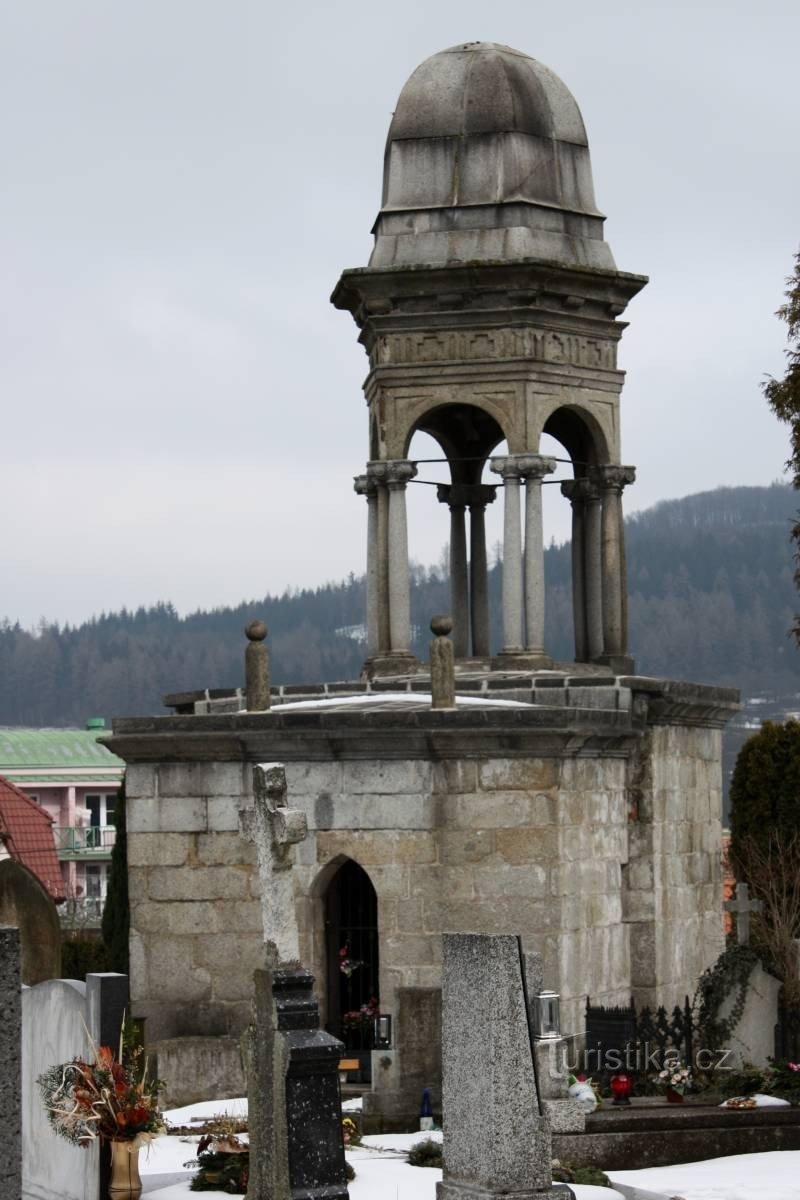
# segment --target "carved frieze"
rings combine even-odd
[[[528,359],[543,362],[609,370],[616,369],[616,342],[604,339],[556,331],[522,328],[518,329],[463,330],[384,334],[377,338],[372,353],[372,366],[418,364],[483,360]]]

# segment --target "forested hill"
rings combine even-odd
[[[45,625],[33,634],[6,620],[0,626],[0,725],[81,725],[89,715],[142,714],[161,712],[161,694],[185,689],[239,685],[243,677],[244,623],[254,615],[264,615],[270,628],[273,682],[323,681],[357,676],[365,647],[357,639],[364,612],[364,579],[352,577],[344,582],[265,598],[231,608],[179,617],[170,604],[100,616],[78,627]],[[747,692],[800,690],[800,656],[788,634],[798,602],[793,583],[793,564],[789,530],[798,499],[787,485],[761,488],[724,488],[660,504],[627,520],[631,647],[641,672],[739,686]],[[548,648],[559,660],[572,658],[570,551],[566,544],[546,550]],[[426,657],[430,615],[448,610],[448,586],[439,569],[416,567],[413,572],[412,615],[417,631],[416,652]],[[490,572],[494,645],[499,641],[501,568],[496,564]]]

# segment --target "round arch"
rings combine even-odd
[[[604,464],[610,461],[610,449],[605,432],[600,422],[594,414],[581,406],[569,404],[558,407],[550,413],[543,425],[542,432],[551,436],[563,446],[573,463],[576,475],[584,474],[587,467]]]
[[[504,425],[504,415],[493,405],[482,400],[452,400],[431,405],[426,401],[408,415],[408,422],[402,436],[402,458],[407,458],[413,436],[418,432],[425,432],[435,439],[448,459],[486,459],[500,442],[509,438]],[[457,470],[453,472],[453,482],[473,482],[474,469],[467,472],[468,478],[463,478]],[[480,465],[476,461],[475,466],[480,476]]]

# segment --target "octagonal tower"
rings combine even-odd
[[[603,235],[603,216],[596,207],[586,133],[577,103],[558,76],[525,54],[491,42],[457,45],[426,60],[413,73],[400,94],[386,144],[382,205],[373,229],[375,243],[368,267],[345,270],[332,296],[333,304],[352,313],[371,364],[364,387],[369,407],[369,461],[355,488],[368,499],[368,674],[397,674],[417,669],[410,648],[409,583],[405,491],[417,468],[407,455],[414,432],[425,431],[440,444],[451,479],[438,497],[450,508],[451,602],[457,658],[489,660],[489,623],[484,511],[500,486],[504,494],[503,647],[493,666],[528,670],[551,665],[545,645],[541,486],[556,461],[539,453],[543,432],[562,443],[575,477],[561,486],[571,505],[575,660],[629,671],[621,491],[635,473],[621,462],[619,408],[623,374],[617,367],[617,344],[626,325],[618,319],[647,278],[618,271]],[[498,483],[481,482],[487,460]],[[509,454],[491,458],[504,440]]]

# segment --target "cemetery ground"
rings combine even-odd
[[[578,1200],[614,1200],[615,1196],[638,1200],[796,1200],[800,1197],[800,1151],[783,1151],[731,1156],[644,1170],[609,1171],[612,1188],[602,1188],[589,1185],[570,1185]],[[364,1137],[362,1144],[348,1149],[347,1158],[357,1175],[348,1188],[351,1200],[434,1200],[437,1182],[443,1177],[440,1169],[410,1166],[406,1160],[408,1149],[431,1134],[414,1132],[405,1134],[387,1134]],[[141,1163],[143,1194],[151,1200],[185,1200],[197,1194],[189,1189],[193,1171],[183,1165],[194,1157],[199,1136],[167,1134],[157,1140]],[[246,1099],[209,1101],[166,1112],[170,1127],[184,1127],[225,1114],[243,1116],[247,1110]],[[226,1192],[206,1191],[199,1194],[212,1198],[230,1195]],[[433,1139],[441,1140],[441,1133],[433,1132]]]

